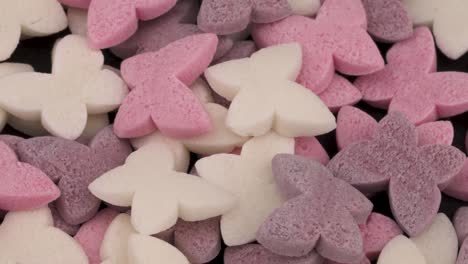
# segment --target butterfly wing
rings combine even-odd
[[[363,111],[357,108],[349,106],[345,106],[339,111],[337,119],[336,138],[337,144],[339,149],[342,149],[356,142],[364,140],[371,140],[378,125],[377,121],[374,118]]]

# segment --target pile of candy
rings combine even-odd
[[[453,146],[455,130],[451,120],[458,119],[468,126],[468,72],[437,72],[437,47],[448,58],[456,60],[468,51],[468,35],[465,19],[468,9],[467,0],[24,0],[0,0],[0,61],[13,57],[21,39],[52,35],[68,28],[72,34],[60,33],[52,51],[52,72],[36,72],[31,65],[9,62],[0,64],[0,155],[0,264],[150,264],[220,263],[235,264],[468,264],[468,207],[460,206],[454,216],[440,213],[443,194],[468,203],[468,159],[465,152]],[[104,64],[105,55],[124,59],[118,69]],[[336,140],[337,154],[331,141],[322,146],[316,136],[327,135]],[[385,213],[375,199],[383,195],[391,210]],[[385,113],[378,121],[367,112]],[[380,43],[390,43],[388,51]]]

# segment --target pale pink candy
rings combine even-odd
[[[371,140],[378,125],[376,120],[365,112],[357,108],[349,106],[345,106],[338,112],[336,135],[337,145],[340,150],[353,143],[364,140]],[[437,121],[423,124],[415,128],[418,135],[418,145],[420,146],[434,144],[451,145],[454,137],[454,128],[450,121]]]
[[[320,143],[315,137],[300,137],[295,139],[295,154],[309,159],[317,161],[324,165],[328,163],[330,159],[329,155]]]
[[[419,124],[436,120],[442,117],[450,117],[468,111],[468,74],[460,72],[436,72],[436,51],[433,38],[429,29],[425,27],[416,28],[413,37],[394,45],[387,54],[387,66],[379,72],[358,78],[355,82],[356,87],[362,91],[364,101],[376,107],[386,109],[390,112],[398,111],[405,115],[412,123]]]
[[[87,9],[89,6],[92,0],[57,0],[61,3],[67,6],[84,9]]]
[[[335,73],[330,84],[322,93],[318,94],[321,99],[333,113],[337,112],[344,106],[350,105],[354,105],[362,99],[362,94],[353,84],[343,77],[336,74]]]
[[[111,47],[121,43],[127,39],[135,33],[138,27],[138,20],[150,20],[160,16],[167,12],[176,4],[177,0],[92,0],[89,6],[88,17],[88,35],[90,43],[93,47],[101,49]]]
[[[38,169],[26,163],[19,162],[16,155],[12,149],[2,142],[0,142],[0,209],[16,211],[17,210],[26,210],[35,209],[46,205],[56,199],[60,196],[60,191],[54,183],[50,180],[48,176]]]
[[[468,202],[468,157],[465,161],[464,166],[461,172],[456,175],[452,181],[443,191],[446,194],[457,199]]]
[[[360,225],[361,233],[363,238],[364,246],[364,252],[367,258],[371,260],[376,260],[382,250],[389,241],[398,235],[402,234],[402,230],[399,227],[397,223],[391,219],[383,215],[376,213],[372,213],[369,217],[366,224]]]
[[[89,264],[97,264],[101,263],[100,250],[103,239],[108,227],[116,216],[119,214],[117,211],[110,209],[105,209],[100,211],[96,216],[81,226],[74,238],[78,241],[88,257]]]
[[[332,80],[335,69],[347,75],[359,75],[368,74],[380,70],[384,67],[384,62],[376,45],[366,31],[367,27],[366,13],[361,1],[351,0],[326,0],[319,11],[316,19],[300,16],[292,16],[271,24],[255,24],[252,33],[257,45],[261,48],[282,43],[297,42],[301,44],[303,49],[303,68],[298,78],[298,82],[318,94],[326,90]]]
[[[199,99],[187,86],[194,82],[209,65],[216,51],[218,41],[215,34],[200,34],[181,39],[170,44],[157,52],[146,53],[135,56],[124,61],[121,68],[122,76],[132,90],[123,102],[117,114],[114,126],[115,132],[119,137],[126,138],[140,137],[149,134],[158,128],[164,135],[176,138],[191,137],[203,134],[211,130],[212,126],[210,119]]]

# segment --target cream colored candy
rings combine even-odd
[[[80,35],[83,36],[87,36],[87,10],[85,10],[77,8],[73,8],[69,7],[67,11],[68,23],[69,28],[72,34]]]
[[[232,246],[241,245],[255,240],[257,230],[266,219],[270,213],[282,203],[283,199],[278,190],[272,173],[271,160],[276,154],[283,153],[294,154],[294,139],[280,136],[273,132],[271,132],[263,136],[254,138],[245,143],[242,149],[241,155],[227,154],[218,154],[207,157],[200,160],[195,164],[196,170],[202,178],[226,190],[235,195],[237,199],[237,203],[235,207],[223,215],[221,219],[221,230],[224,241],[228,246]]]
[[[0,107],[20,119],[27,121],[36,121],[40,120],[44,128],[53,135],[73,140],[79,137],[85,128],[88,115],[104,114],[117,108],[127,93],[127,88],[122,79],[110,70],[102,69],[104,60],[102,52],[90,49],[85,38],[77,35],[70,35],[58,41],[53,50],[53,63],[52,74],[47,74],[34,72],[20,73],[8,76],[0,80]]]
[[[449,218],[445,214],[439,213],[430,227],[421,234],[416,237],[411,238],[411,239],[425,257],[427,264],[455,264],[458,252],[458,238],[454,227]]]
[[[90,184],[89,189],[94,195],[104,201],[117,206],[132,206],[132,222],[136,230],[141,233],[150,235],[158,233],[172,227],[179,217],[187,221],[199,221],[220,215],[228,211],[234,205],[234,197],[227,192],[203,179],[198,177],[176,171],[174,154],[170,148],[165,144],[152,143],[144,146],[131,154],[127,159],[125,164],[107,172]]]
[[[15,63],[0,63],[0,78],[3,78],[8,76],[14,74],[22,72],[31,72],[35,70],[31,66],[27,64]],[[3,129],[8,119],[8,115],[4,110],[0,109],[0,131]]]
[[[468,21],[466,14],[468,13],[468,2],[464,0],[403,0],[415,25],[423,25],[431,27],[432,26],[435,39],[438,47],[445,55],[452,59],[457,59],[459,58],[468,51],[468,32],[466,29],[466,25]]]
[[[130,216],[127,214],[119,214],[112,222],[109,226],[102,241],[100,252],[102,263],[115,264],[140,264],[153,263],[188,264],[188,261],[181,252],[171,245],[157,238],[138,234],[136,230],[132,227]]]
[[[73,264],[88,264],[88,258],[78,243],[71,237],[60,229],[54,227],[52,215],[49,208],[45,207],[36,210],[26,211],[11,212],[6,215],[5,219],[0,227],[0,263],[4,264],[22,263]]]
[[[381,253],[377,262],[377,264],[426,264],[425,258],[415,244],[409,239],[403,235],[399,235],[392,239],[384,248]]]
[[[67,22],[65,13],[60,3],[56,0],[2,0],[0,3],[0,61],[8,59],[16,48],[22,35],[29,37],[33,37],[44,36],[56,33],[66,28]]]
[[[335,129],[336,125],[335,118],[323,102],[314,93],[295,82],[302,65],[302,53],[301,46],[296,43],[291,43],[268,47],[258,51],[248,58],[229,61],[212,66],[205,71],[205,76],[213,89],[219,94],[232,102],[230,106],[226,122],[227,126],[238,135],[245,136],[261,136],[272,130],[283,136],[292,137],[321,135]]]
[[[290,6],[294,14],[298,15],[309,16],[314,16],[318,11],[320,7],[320,0],[288,0]]]
[[[209,86],[207,82],[200,78],[199,77],[195,82],[190,85],[190,87],[195,95],[199,98],[202,103],[205,104],[214,102],[214,101],[211,88]]]

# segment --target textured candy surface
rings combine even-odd
[[[274,254],[262,246],[257,244],[249,244],[235,247],[229,247],[225,250],[224,257],[224,264],[249,264],[253,263],[260,264],[323,264],[323,260],[316,252],[312,252],[306,256],[300,257],[288,257]]]
[[[287,0],[226,0],[222,1],[212,0],[203,1],[198,16],[198,25],[204,32],[211,32],[222,35],[230,34],[242,31],[246,29],[250,22],[257,23],[270,23],[284,18],[292,13],[292,11]]]
[[[346,106],[339,110],[337,121],[336,138],[338,148],[342,149],[356,142],[364,140],[371,140],[375,132],[378,127],[378,123],[367,113],[357,108]],[[434,144],[451,145],[454,137],[454,129],[452,123],[448,121],[436,121],[422,124],[416,127],[418,142],[419,146]]]
[[[111,47],[121,43],[127,39],[135,33],[138,27],[138,20],[150,20],[160,16],[166,13],[176,4],[177,0],[121,0],[108,2],[108,0],[92,0],[89,6],[88,17],[88,36],[90,44],[95,48],[102,49]]]
[[[433,223],[424,232],[417,236],[410,238],[425,257],[427,264],[452,264],[456,262],[458,251],[458,241],[456,231],[449,218],[445,214],[439,213],[434,219]]]
[[[77,233],[80,226],[78,225],[72,225],[67,223],[60,214],[57,209],[54,203],[50,203],[49,206],[48,206],[51,212],[53,218],[53,222],[55,227],[60,229],[71,236],[73,236]]]
[[[0,180],[2,183],[0,186],[0,209],[7,210],[25,210],[39,208],[57,199],[60,195],[60,191],[44,172],[26,163],[19,162],[17,157],[14,151],[4,143],[0,141]]]
[[[465,159],[465,154],[452,146],[442,145],[427,145],[418,147],[416,128],[399,113],[391,113],[381,120],[372,140],[359,141],[346,147],[341,151],[328,163],[328,167],[336,177],[346,181],[365,193],[372,193],[388,189],[391,208],[395,218],[405,232],[412,236],[418,235],[430,225],[436,215],[440,205],[441,197],[440,189],[444,189],[461,170]]]
[[[344,263],[356,261],[362,259],[363,243],[358,224],[365,222],[372,210],[372,203],[361,193],[345,182],[334,177],[328,169],[319,163],[297,156],[285,154],[280,154],[275,156],[272,162],[273,173],[282,194],[289,200],[273,212],[262,225],[257,234],[257,241],[268,249],[277,254],[296,257],[307,255],[314,247],[318,254],[325,258]]]
[[[463,242],[468,236],[468,207],[460,207],[456,212],[454,218],[453,217],[453,222],[457,235],[460,246]]]
[[[196,19],[199,7],[198,1],[188,0],[182,0],[177,3],[175,7],[171,9],[168,13],[159,18],[149,21],[140,23],[138,31],[130,38],[121,44],[112,48],[111,51],[118,56],[122,58],[127,58],[141,53],[158,51],[170,43],[188,36],[203,33],[196,25]],[[215,61],[224,55],[233,47],[233,40],[228,37],[220,37],[216,54],[214,56]]]
[[[132,224],[139,233],[150,235],[158,233],[167,229],[174,225],[179,217],[187,221],[199,221],[220,215],[230,210],[234,203],[234,196],[200,178],[180,172],[174,171],[175,161],[174,154],[166,144],[153,143],[142,147],[128,156],[124,165],[106,172],[89,185],[89,190],[99,199],[118,206],[132,206]]]
[[[98,264],[101,262],[100,253],[101,244],[103,240],[108,227],[118,214],[118,212],[111,209],[103,209],[90,220],[81,226],[78,232],[75,236],[75,240],[79,243],[85,252],[88,258],[90,264]]]
[[[371,213],[365,224],[360,225],[360,228],[363,239],[364,247],[364,251],[367,258],[371,260],[377,260],[380,253],[383,249],[387,243],[395,237],[402,234],[402,232],[398,225],[392,219],[380,214],[376,213]]]
[[[284,201],[278,190],[271,171],[271,160],[276,154],[283,153],[288,153],[292,154],[294,151],[294,139],[282,137],[274,133],[270,133],[263,136],[254,138],[245,143],[243,147],[240,155],[230,154],[218,154],[203,158],[197,161],[195,165],[198,174],[204,179],[226,190],[236,196],[236,204],[231,210],[223,214],[221,218],[221,230],[224,243],[230,246],[241,245],[255,240],[257,230],[270,213]],[[252,214],[255,210],[256,214]]]
[[[79,137],[85,128],[88,114],[102,114],[116,109],[121,103],[128,91],[126,86],[122,79],[114,73],[103,68],[104,57],[101,52],[90,49],[83,37],[75,35],[68,35],[56,43],[53,52],[53,65],[51,74],[32,72],[19,73],[0,79],[0,106],[6,111],[20,119],[28,121],[41,121],[44,128],[53,135],[73,140]]]
[[[301,47],[297,42],[269,47],[258,51],[248,58],[225,62],[208,68],[205,72],[205,76],[215,92],[232,102],[229,108],[226,125],[237,134],[244,136],[258,136],[263,135],[272,130],[281,135],[290,137],[319,135],[329,132],[335,128],[335,118],[322,101],[314,94],[295,82],[301,68],[302,56]]]
[[[465,89],[468,84],[468,74],[461,72],[436,72],[436,52],[431,32],[425,27],[416,28],[413,37],[396,44],[387,52],[387,63],[385,69],[369,75],[360,77],[354,83],[356,87],[362,91],[364,101],[376,107],[386,109],[390,112],[399,112],[404,114],[414,125],[436,120],[442,117],[451,117],[462,113],[468,110],[468,89]]]
[[[384,62],[377,47],[366,31],[367,27],[366,13],[361,1],[351,0],[326,0],[320,9],[316,19],[300,16],[291,16],[277,22],[269,24],[258,24],[254,25],[252,33],[255,41],[260,48],[283,43],[297,42],[301,44],[303,49],[303,66],[297,81],[315,93],[319,94],[327,89],[332,80],[335,69],[347,75],[359,75],[368,74],[380,70],[384,67]]]
[[[158,51],[138,55],[124,61],[121,66],[122,76],[132,90],[123,102],[117,114],[114,126],[116,134],[120,137],[127,138],[141,137],[155,131],[156,127],[165,135],[179,138],[197,136],[210,131],[212,127],[209,117],[199,100],[187,86],[194,82],[210,63],[216,50],[217,38],[215,34],[200,34],[193,36],[187,37],[172,43]]]
[[[20,40],[21,35],[32,37],[50,35],[61,31],[67,27],[67,21],[65,13],[59,3],[55,0],[26,0],[24,1],[1,1],[0,8],[3,11],[0,17],[0,24],[2,28],[0,32],[0,61],[8,59],[15,50]]]
[[[187,222],[180,219],[176,225],[174,235],[174,246],[178,248],[187,258],[192,263],[207,263],[215,258],[219,253],[221,249],[220,217],[216,217],[207,220],[194,222]]]
[[[377,40],[383,42],[389,42],[391,43],[401,41],[410,37],[413,33],[413,23],[402,1],[398,0],[363,0],[363,4],[366,10],[368,25],[368,32]]]
[[[43,170],[54,182],[58,182],[58,186],[62,194],[56,202],[57,209],[65,221],[70,224],[79,224],[88,220],[94,216],[100,205],[100,200],[92,195],[88,189],[88,185],[103,173],[122,164],[131,152],[131,147],[127,142],[116,137],[112,130],[112,126],[108,126],[98,133],[88,146],[69,140],[53,137],[41,137],[29,139],[21,142],[18,146],[18,155],[22,161],[24,161]]]
[[[466,159],[465,160],[464,165],[462,169],[453,179],[450,183],[443,191],[445,194],[463,201],[468,201],[468,158]]]
[[[40,263],[61,264],[65,263],[76,264],[88,264],[87,258],[84,252],[76,241],[58,228],[53,227],[53,219],[50,210],[46,207],[30,211],[25,211],[11,212],[7,214],[0,228],[0,263]]]

